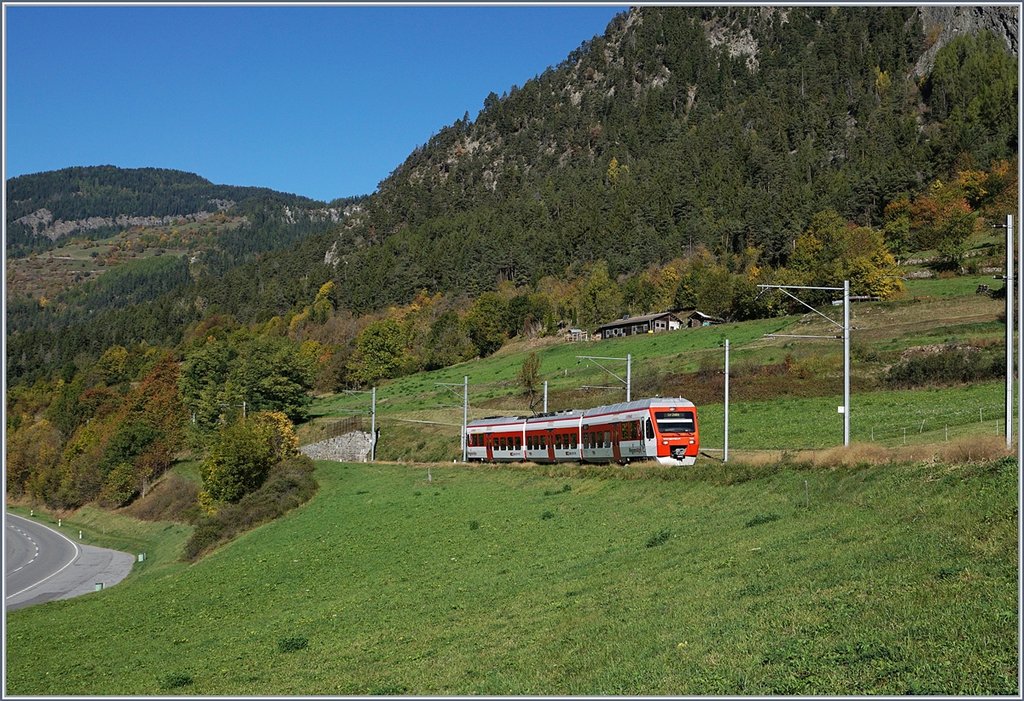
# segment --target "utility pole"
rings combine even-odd
[[[850,442],[850,316],[849,293],[849,280],[844,280],[844,316],[843,327],[844,349],[844,403],[843,407],[844,423],[844,446],[848,446]]]
[[[462,461],[467,462],[468,440],[468,376],[464,376],[463,391],[463,416],[462,439]]]
[[[627,354],[627,362],[626,385],[626,400],[627,402],[631,401],[631,354]]]
[[[548,413],[548,382],[546,379],[543,386],[544,387],[543,398],[543,413]]]
[[[375,461],[377,437],[376,428],[376,387],[374,386],[371,391],[349,390],[342,390],[347,394],[371,394],[371,409],[370,413],[371,417],[370,448],[369,461]],[[366,410],[353,410],[346,413],[364,414]]]
[[[729,432],[729,387],[730,375],[729,356],[730,344],[729,339],[725,339],[725,373],[724,396],[724,439],[723,462],[728,462]]]
[[[468,376],[464,376],[464,380],[462,384],[454,383],[433,383],[437,386],[442,386],[453,393],[457,392],[454,388],[462,386],[462,395],[463,402],[462,406],[463,412],[462,433],[461,437],[462,459],[464,463],[467,460],[468,438],[467,432],[468,428]],[[446,408],[456,408],[447,404]]]
[[[1012,394],[1014,361],[1013,354],[1013,344],[1014,322],[1013,316],[1015,279],[1014,278],[1014,268],[1013,217],[1008,214],[1006,220],[1006,236],[1007,262],[1005,271],[1006,275],[1006,386],[1005,390],[1006,414],[1005,418],[1006,424],[1005,434],[1007,447],[1012,446],[1013,398]]]
[[[763,291],[769,289],[778,289],[814,313],[820,316],[833,325],[842,329],[842,335],[844,342],[844,392],[843,405],[838,408],[844,417],[844,446],[848,446],[850,439],[850,340],[849,281],[845,279],[843,287],[831,287],[780,285],[757,285]],[[843,323],[840,324],[811,306],[789,291],[794,289],[799,290],[815,290],[820,291],[843,292]],[[767,334],[767,337],[776,338],[786,337],[791,338],[820,338],[833,339],[837,336],[777,334]]]
[[[376,429],[376,387],[374,386],[371,392],[371,445],[370,460],[371,462],[375,461],[375,454],[377,438]]]
[[[1017,441],[1018,471],[1024,464],[1024,368],[1019,368],[1017,375],[1018,389],[1017,387],[1018,409]],[[1024,285],[1017,285],[1018,298],[1017,303],[1017,358],[1019,365],[1024,357]],[[1024,245],[1018,243],[1017,250],[1017,271],[1024,271]],[[1008,222],[1012,224],[1012,216],[1008,214]],[[1018,118],[1020,124],[1021,117],[1019,113]],[[1012,256],[1012,251],[1008,254]]]

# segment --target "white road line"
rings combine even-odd
[[[18,592],[6,596],[6,601],[25,592],[39,585],[58,574],[71,565],[80,557],[80,550],[78,546],[75,542],[58,531],[42,525],[43,524],[36,524],[55,533],[69,542],[73,546],[75,553],[71,560],[58,570],[53,573]],[[23,518],[12,514],[7,514],[8,517]]]

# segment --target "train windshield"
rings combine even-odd
[[[655,412],[655,416],[659,433],[694,433],[695,429],[695,420],[693,411],[664,411],[662,412]]]

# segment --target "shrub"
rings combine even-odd
[[[275,463],[296,454],[297,442],[291,423],[282,412],[260,412],[248,418],[244,418],[223,428],[220,432],[200,470],[206,494],[214,502],[235,502],[261,486]]]
[[[891,387],[906,388],[932,384],[954,384],[975,382],[1002,376],[1005,371],[1005,355],[997,353],[984,353],[974,347],[948,347],[937,352],[920,354],[906,359],[889,368],[885,380]]]
[[[193,684],[193,678],[186,673],[174,672],[159,678],[158,682],[161,689],[167,690],[179,688]]]
[[[547,510],[542,513],[541,518],[543,520],[548,520],[553,519],[555,515],[552,511],[548,510]]]
[[[174,521],[184,523],[194,523],[199,517],[197,497],[198,497],[198,486],[193,482],[173,473],[165,476],[144,498],[136,500],[127,510],[130,515],[137,519],[149,521]]]
[[[308,638],[301,636],[293,636],[280,639],[277,646],[279,651],[283,653],[291,652],[305,649],[308,645]]]
[[[768,514],[760,514],[747,521],[745,525],[747,528],[772,522],[777,520],[781,517],[773,512]]]
[[[299,454],[274,466],[262,487],[246,495],[236,503],[223,505],[217,512],[200,519],[184,550],[183,559],[191,561],[220,544],[228,541],[240,533],[277,518],[285,513],[307,501],[316,492],[317,484],[313,476],[313,462],[307,457]]]
[[[668,541],[671,536],[671,532],[666,529],[661,529],[661,530],[649,537],[645,544],[647,548],[655,547],[663,544]]]

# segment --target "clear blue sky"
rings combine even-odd
[[[173,168],[193,172],[219,184],[264,186],[323,200],[372,192],[416,147],[467,112],[475,120],[489,91],[500,94],[559,63],[584,41],[600,34],[625,5],[516,7],[498,6],[357,7],[351,6],[34,7],[5,5],[5,177],[82,165]]]

